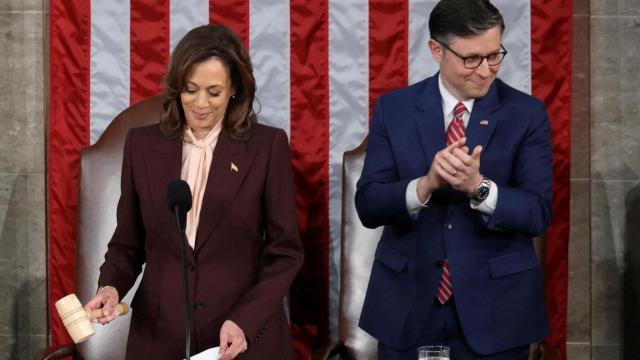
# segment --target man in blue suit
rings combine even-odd
[[[423,345],[449,345],[453,359],[527,359],[530,345],[550,335],[544,300],[541,274],[531,238],[544,233],[551,219],[552,157],[549,120],[542,102],[507,85],[495,77],[507,52],[501,44],[504,22],[498,10],[486,0],[442,0],[434,8],[429,19],[430,39],[428,45],[433,57],[439,64],[439,72],[423,81],[380,97],[375,107],[363,171],[357,186],[356,205],[362,223],[368,227],[385,226],[378,245],[359,326],[379,340],[379,359],[417,359],[416,347]]]

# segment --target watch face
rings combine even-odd
[[[475,197],[476,199],[481,201],[487,198],[488,195],[489,197],[489,188],[485,186],[480,186],[476,191]]]
[[[480,202],[485,200],[488,196],[489,192],[489,187],[485,185],[481,185],[475,190],[474,197],[475,200]]]

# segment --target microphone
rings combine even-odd
[[[187,212],[192,208],[192,195],[188,184],[182,180],[175,180],[168,185],[166,197],[168,206],[171,212],[175,213],[177,226],[181,236],[181,249],[183,273],[183,281],[185,320],[185,359],[190,360],[190,346],[191,316],[189,298],[187,268],[186,245],[188,241],[185,233],[187,217]]]
[[[170,211],[176,214],[177,225],[180,232],[184,232],[186,228],[186,220],[187,212],[192,208],[192,195],[188,184],[182,180],[175,180],[168,185],[166,199]]]

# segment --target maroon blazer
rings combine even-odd
[[[303,250],[297,231],[294,193],[289,146],[284,131],[258,124],[253,128],[251,138],[245,142],[234,141],[223,129],[216,145],[204,197],[194,250],[187,247],[189,291],[193,314],[191,354],[219,345],[219,331],[223,322],[229,318],[242,328],[249,342],[249,348],[239,359],[293,359],[290,333],[282,302],[303,261]],[[182,162],[182,140],[165,138],[158,124],[129,130],[125,144],[120,197],[117,210],[117,226],[100,269],[99,285],[115,286],[122,298],[128,292],[145,263],[144,275],[132,303],[132,316],[127,347],[127,359],[182,359],[184,355],[184,314],[180,238],[173,214],[166,205],[166,190],[169,183],[180,178]]]

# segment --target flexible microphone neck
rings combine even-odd
[[[185,233],[186,229],[186,214],[189,212],[184,210],[178,205],[175,205],[173,209],[175,216],[177,226],[180,233]]]
[[[187,267],[186,247],[187,241],[185,230],[187,220],[186,215],[192,206],[192,197],[190,189],[187,183],[182,180],[176,180],[169,184],[167,191],[167,204],[170,210],[175,214],[177,227],[181,235],[181,250],[183,273],[184,307],[185,309],[185,359],[190,360],[190,344],[191,322],[191,313],[190,309]]]

